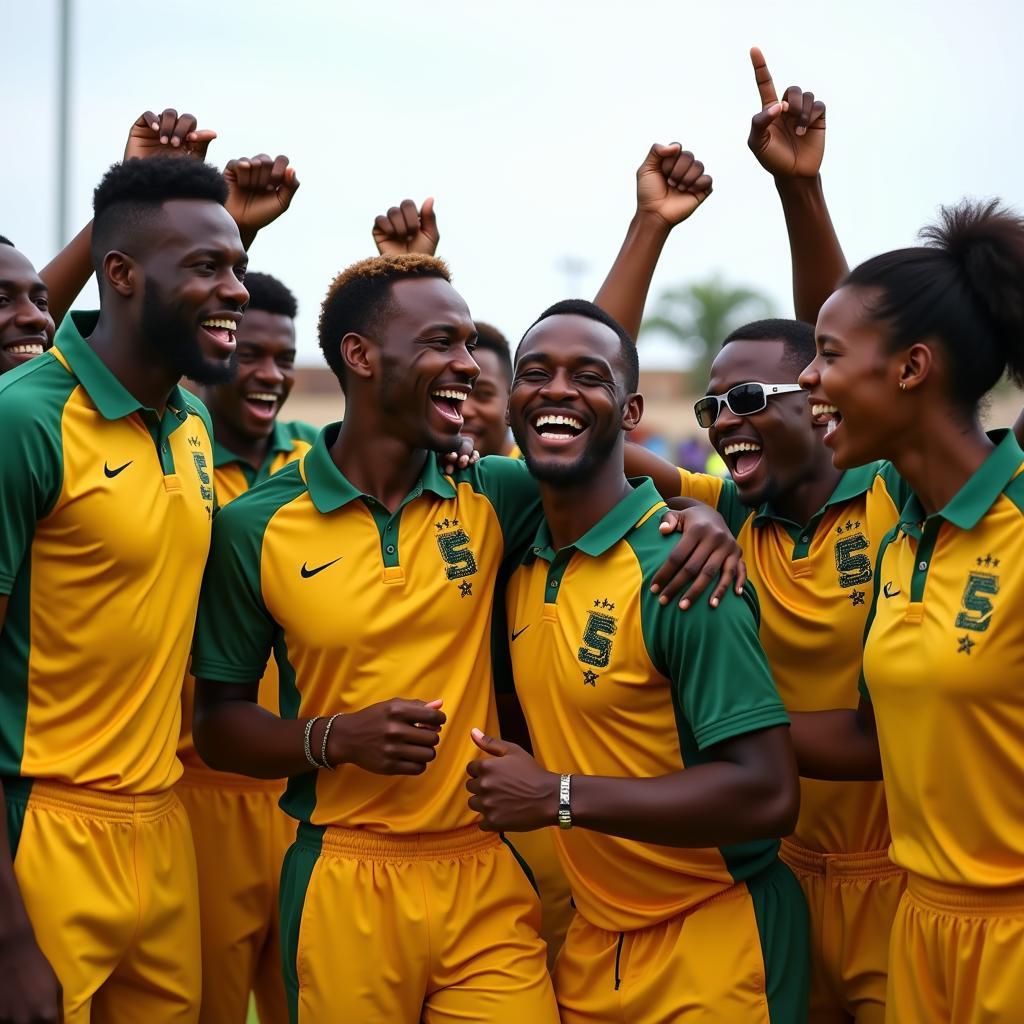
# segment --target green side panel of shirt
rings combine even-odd
[[[488,456],[467,469],[458,471],[453,478],[456,483],[469,482],[475,491],[485,496],[494,509],[502,530],[504,546],[504,560],[517,564],[529,543],[534,539],[542,516],[538,483],[528,472],[524,461],[500,456]]]
[[[676,538],[663,536],[658,529],[658,516],[653,516],[626,538],[642,568],[641,611],[642,631],[647,652],[655,668],[670,679],[682,762],[687,768],[711,761],[709,749],[724,740],[768,727],[788,724],[788,717],[778,695],[758,635],[759,609],[753,589],[748,583],[742,597],[729,590],[716,610],[712,608],[704,596],[683,614],[674,601],[663,607],[650,591],[650,581],[673,547]],[[779,840],[760,840],[720,847],[726,866],[737,882],[761,872],[776,859]]]
[[[227,683],[250,684],[261,680],[279,629],[265,606],[261,586],[261,562],[264,534],[270,521],[280,508],[306,492],[306,486],[296,464],[292,464],[224,507],[215,519],[210,554],[202,585],[193,650],[192,672],[194,676]]]
[[[739,498],[736,486],[731,479],[725,479],[717,503],[717,510],[726,522],[734,537],[738,535],[748,519],[754,514],[753,510],[744,505]]]
[[[9,595],[7,612],[0,636],[0,775],[18,776],[24,751],[28,703],[28,669],[31,640],[31,549],[38,521],[51,512],[59,499],[63,481],[63,452],[61,422],[65,405],[78,383],[52,355],[43,355],[0,378],[0,573],[0,593]]]
[[[288,654],[287,643],[282,630],[277,630],[273,648],[274,657],[278,668],[280,711],[282,719],[298,719],[301,697],[295,671]],[[318,773],[314,771],[307,771],[301,774],[290,777],[285,792],[280,799],[280,805],[285,812],[299,820],[309,822],[316,806],[316,788]]]

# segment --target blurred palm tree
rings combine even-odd
[[[774,316],[775,310],[772,300],[762,292],[750,287],[729,284],[718,273],[703,281],[674,286],[662,291],[652,314],[643,321],[640,333],[660,331],[676,339],[691,355],[692,363],[689,371],[694,385],[703,391],[710,374],[710,368],[723,340],[735,329],[745,323]]]

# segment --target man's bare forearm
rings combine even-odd
[[[619,252],[605,280],[595,298],[595,304],[615,318],[635,340],[639,331],[653,274],[671,229],[669,225],[658,216],[638,211],[631,221]]]
[[[794,307],[797,318],[814,325],[821,307],[849,271],[825,201],[820,175],[810,178],[776,177],[775,182],[781,201],[788,233],[792,265]]]

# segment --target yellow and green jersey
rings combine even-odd
[[[431,454],[416,485],[393,513],[351,484],[338,469],[329,452],[338,424],[324,430],[306,456],[230,504],[218,516],[201,602],[193,658],[196,677],[248,685],[261,677],[271,651],[280,675],[280,715],[291,718],[357,711],[393,696],[428,701],[442,697],[447,718],[434,761],[420,777],[390,777],[345,764],[333,772],[309,772],[291,779],[281,806],[306,823],[400,833],[449,831],[479,820],[466,804],[465,766],[476,754],[469,730],[497,728],[492,680],[491,628],[494,591],[503,559],[519,555],[535,531],[540,514],[537,486],[521,462],[492,456],[450,477],[441,474]]]
[[[793,713],[857,707],[865,625],[870,604],[875,559],[880,542],[896,522],[910,491],[889,463],[881,462],[845,472],[825,505],[805,524],[794,523],[775,512],[769,503],[753,510],[741,504],[733,481],[681,470],[681,493],[718,508],[743,548],[749,578],[756,588],[761,606],[760,638],[784,704]],[[792,840],[805,848],[824,853],[842,853],[886,849],[890,838],[883,783],[877,782],[828,782],[801,778],[801,812]]]
[[[662,606],[650,591],[651,581],[678,539],[660,534],[658,514],[665,506],[650,480],[646,480],[571,547],[553,551],[547,524],[542,524],[520,567],[512,574],[507,593],[508,639],[515,682],[538,760],[552,772],[653,779],[710,761],[709,749],[731,737],[788,722],[757,637],[756,601],[751,587],[741,599],[730,592],[715,611],[702,601],[684,614],[673,604]],[[579,911],[592,925],[614,931],[643,928],[686,911],[767,867],[776,859],[778,840],[707,849],[682,849],[629,840],[582,829],[556,832],[555,838]]]
[[[176,386],[162,415],[138,404],[84,340],[95,327],[97,314],[72,313],[64,320],[51,351],[4,376],[0,386],[0,592],[10,596],[0,640],[0,775],[44,778],[106,790],[142,794],[166,790],[182,773],[175,752],[180,723],[180,688],[187,661],[214,508],[212,431],[206,410],[194,396]]]
[[[1024,886],[1024,624],[1019,614],[1024,598],[1024,575],[1019,570],[1024,552],[1024,455],[1011,431],[993,434],[999,445],[942,511],[926,516],[915,496],[908,502],[895,529],[883,541],[874,582],[874,600],[863,660],[863,691],[874,706],[891,821],[893,860],[908,871],[938,882],[975,887]]]
[[[222,445],[214,441],[214,482],[218,505],[222,507],[292,462],[300,458],[308,451],[318,434],[317,428],[300,421],[283,422],[275,421],[267,455],[257,470]],[[192,773],[207,773],[214,780],[221,774],[208,769],[196,753],[192,736],[195,678],[188,671],[185,677],[182,698],[182,720],[177,755]],[[259,700],[260,705],[275,714],[279,714],[278,677],[275,663],[271,659],[260,683]],[[277,784],[277,780],[272,780],[270,788]]]

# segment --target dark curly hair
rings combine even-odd
[[[450,272],[444,260],[424,254],[401,254],[368,258],[351,265],[335,277],[322,304],[318,327],[319,344],[330,369],[335,373],[344,391],[346,384],[345,364],[340,351],[340,340],[348,333],[370,334],[391,308],[391,286],[395,281],[418,278],[438,278],[451,282]]]
[[[286,285],[274,276],[266,273],[247,271],[245,278],[245,286],[250,295],[246,310],[258,309],[269,313],[283,315],[293,320],[297,315],[298,306],[296,297]]]
[[[134,158],[112,165],[95,189],[93,199],[94,218],[91,251],[94,267],[98,272],[106,254],[112,250],[125,247],[125,240],[150,224],[164,202],[176,199],[199,199],[224,205],[228,195],[227,184],[218,170],[212,166],[198,161],[180,157],[154,157],[145,159]]]

